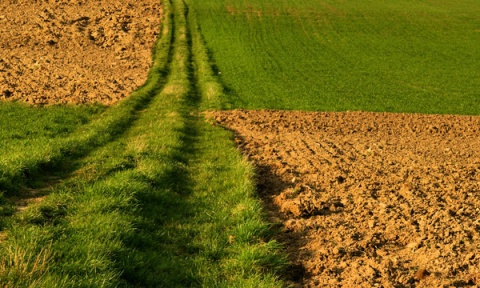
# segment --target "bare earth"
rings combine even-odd
[[[111,104],[127,96],[134,90],[145,82],[151,63],[151,51],[159,31],[161,9],[160,0],[113,0],[109,1],[95,0],[49,0],[43,1],[21,0],[1,0],[0,5],[0,100],[18,100],[37,105],[72,103],[77,104],[99,102],[106,104]]]
[[[299,287],[480,287],[480,117],[351,112],[339,113],[319,113],[264,111],[230,111],[209,113],[217,122],[234,131],[238,145],[258,169],[258,187],[270,210],[272,220],[281,223],[283,233],[280,238],[286,245],[294,264],[290,272],[292,281]]]

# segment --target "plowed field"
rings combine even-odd
[[[257,167],[259,192],[266,201],[272,220],[282,224],[281,239],[286,245],[294,265],[291,272],[292,280],[302,287],[459,287],[480,285],[480,168],[480,117],[352,112],[338,113],[323,113],[237,110],[209,114],[220,124],[234,131],[239,147]]]
[[[18,100],[37,105],[68,103],[87,103],[100,102],[106,104],[111,104],[127,96],[134,90],[145,82],[151,63],[151,51],[159,30],[161,10],[160,0],[139,1],[129,0],[102,1],[98,0],[83,1],[63,0],[57,1],[5,0],[0,2],[0,99]]]

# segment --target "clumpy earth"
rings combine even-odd
[[[480,287],[480,117],[351,112],[329,113],[266,111],[241,111],[209,112],[216,122],[234,131],[236,141],[241,149],[257,167],[259,192],[269,207],[271,220],[278,222],[282,229],[280,240],[285,243],[293,264],[289,272],[292,282],[301,287]]]
[[[79,104],[99,102],[105,104],[111,104],[125,97],[145,82],[151,63],[151,51],[158,34],[162,8],[159,0],[108,0],[49,0],[43,1],[21,0],[1,0],[0,5],[0,100],[17,100],[37,105],[74,103]]]

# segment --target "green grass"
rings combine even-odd
[[[17,103],[0,103],[0,113],[2,121],[0,123],[0,171],[3,172],[0,179],[5,179],[6,170],[15,164],[11,162],[19,162],[20,157],[30,158],[41,151],[45,151],[45,147],[66,138],[70,137],[75,130],[95,119],[104,108],[100,106],[81,107],[59,106],[54,106],[46,108],[37,108]],[[19,167],[24,173],[28,174],[28,165],[24,165],[23,167]],[[3,181],[0,181],[0,190],[4,189]]]
[[[73,132],[95,119],[105,108],[100,106],[75,107],[71,106],[56,106],[45,108],[37,108],[17,103],[0,103],[0,113],[1,117],[0,126],[0,231],[3,226],[2,216],[10,216],[14,211],[5,198],[5,192],[11,196],[16,193],[14,187],[19,187],[31,181],[33,174],[37,173],[41,166],[50,160],[48,148],[66,138],[71,137]]]
[[[27,142],[34,139],[45,138],[53,139],[66,137],[77,128],[81,125],[87,124],[93,117],[98,115],[104,108],[100,106],[83,107],[77,106],[55,106],[44,108],[33,107],[17,103],[9,103],[7,102],[0,105],[0,113],[2,120],[0,123],[0,145],[1,156],[4,157],[8,152],[6,145],[10,145],[13,141],[17,145],[25,145],[21,142]]]
[[[188,0],[196,13],[201,30],[219,75],[228,92],[230,107],[253,109],[266,108],[329,111],[355,110],[463,114],[479,114],[480,100],[477,87],[480,77],[480,52],[477,48],[480,44],[480,7],[475,0],[445,1],[394,1],[372,0],[365,1],[271,0]]]
[[[0,286],[13,287],[280,287],[283,283],[277,279],[287,260],[279,253],[280,245],[271,239],[272,231],[263,218],[262,206],[255,194],[252,169],[235,148],[229,132],[206,123],[199,111],[205,107],[222,107],[220,88],[208,66],[209,60],[194,19],[182,0],[164,1],[165,14],[161,35],[154,54],[154,65],[147,83],[126,100],[111,108],[79,108],[78,116],[65,117],[65,136],[38,132],[51,140],[41,147],[35,147],[36,141],[44,136],[33,136],[23,152],[19,150],[16,160],[4,153],[2,171],[4,196],[0,201],[0,207],[9,213],[0,214],[3,223],[0,227]],[[26,123],[44,120],[43,127],[53,126],[56,108],[42,109],[37,114],[24,114]],[[22,211],[15,212],[15,198],[44,195]],[[15,137],[4,134],[4,143],[11,143]],[[47,159],[34,155],[43,153],[52,154]],[[29,169],[29,175],[21,175],[22,167]]]

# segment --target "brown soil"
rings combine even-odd
[[[258,187],[270,210],[272,221],[279,221],[283,227],[281,239],[286,245],[292,261],[291,279],[300,287],[451,287],[480,286],[480,117],[349,112],[341,113],[319,113],[264,111],[230,111],[210,113],[216,121],[234,131],[238,145],[258,169]]]
[[[159,0],[113,0],[109,1],[95,0],[49,0],[43,1],[21,0],[1,0],[0,5],[0,99],[19,100],[36,105],[68,103],[87,103],[100,102],[106,104],[111,104],[127,96],[145,82],[151,62],[151,50],[158,34],[161,16],[161,6]]]

